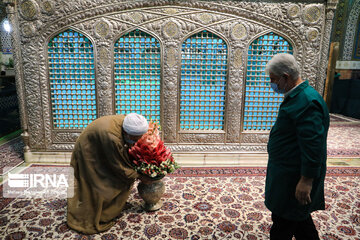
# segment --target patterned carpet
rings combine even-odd
[[[346,157],[360,157],[360,122],[354,124],[331,124],[328,133],[328,138],[327,142],[328,146],[327,150],[328,154],[328,157],[339,157],[337,158]]]
[[[159,211],[150,213],[142,211],[140,205],[142,200],[138,196],[136,188],[134,188],[125,209],[116,221],[116,225],[105,233],[93,235],[81,235],[69,229],[66,224],[66,200],[58,199],[0,199],[0,235],[7,239],[137,239],[141,240],[196,239],[268,239],[271,224],[270,213],[263,204],[264,196],[264,182],[265,168],[183,168],[165,179],[166,191],[163,199],[164,205]],[[326,210],[313,213],[314,222],[319,230],[320,238],[325,240],[360,239],[360,168],[329,168],[326,180]]]
[[[330,122],[345,122],[349,123],[354,122],[359,122],[360,120],[360,119],[356,119],[354,118],[341,115],[340,114],[330,113]]]
[[[24,162],[24,156],[23,152],[24,144],[21,138],[22,137],[18,137],[14,139],[13,139],[8,142],[5,143],[0,146],[0,176],[3,175],[3,168],[7,167],[12,168],[16,167]]]

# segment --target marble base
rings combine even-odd
[[[186,167],[233,167],[262,166],[266,166],[268,157],[266,153],[174,153],[173,155],[175,159],[181,166]],[[24,155],[26,163],[33,163],[52,164],[61,163],[66,164],[70,163],[71,157],[71,152],[25,152]]]

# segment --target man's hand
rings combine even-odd
[[[295,197],[299,202],[302,205],[310,204],[311,202],[310,194],[312,189],[312,185],[313,179],[302,176],[301,177],[296,187]]]

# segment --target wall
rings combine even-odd
[[[301,75],[322,94],[323,92],[330,35],[336,1],[267,1],[263,2],[201,1],[112,1],[108,0],[88,1],[44,1],[26,0],[19,2],[7,0],[7,9],[11,22],[14,27],[13,40],[17,85],[21,101],[20,108],[27,152],[37,153],[56,152],[70,152],[76,139],[82,130],[79,126],[72,128],[57,127],[54,116],[57,105],[53,103],[55,85],[52,81],[52,66],[51,44],[63,33],[67,31],[81,33],[89,44],[94,61],[88,70],[93,74],[93,104],[96,108],[96,117],[117,113],[116,72],[116,43],[119,38],[131,32],[138,31],[148,34],[158,42],[160,61],[160,92],[161,98],[159,107],[163,138],[167,145],[176,153],[265,153],[269,127],[265,121],[274,121],[249,116],[253,114],[273,114],[281,101],[281,96],[271,96],[269,102],[276,101],[272,111],[247,110],[247,104],[257,104],[262,101],[261,94],[272,94],[267,76],[262,72],[270,56],[279,50],[271,50],[271,54],[261,51],[254,50],[258,42],[268,41],[264,36],[276,36],[282,38],[281,42],[291,46],[291,50],[302,68]],[[182,62],[191,51],[186,49],[185,41],[198,34],[212,41],[213,46],[219,47],[216,42],[219,38],[227,47],[223,50],[214,49],[216,57],[226,52],[223,66],[225,75],[222,82],[225,96],[222,123],[220,129],[183,129],[181,123],[183,112],[181,97],[186,95],[182,90],[185,80],[182,70],[187,65]],[[265,123],[265,128],[245,128],[246,122],[245,115],[253,125]],[[263,57],[267,60],[250,60],[250,57]],[[256,77],[253,83],[251,73]],[[257,61],[262,66],[255,66]]]

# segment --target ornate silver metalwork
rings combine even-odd
[[[50,0],[46,0],[48,1],[43,1],[41,7],[42,5],[42,12],[43,12],[48,15],[50,15],[54,14],[55,11],[54,6],[55,5],[54,1]]]
[[[314,28],[310,28],[309,30],[308,28],[307,35],[307,40],[311,42],[315,41],[318,38],[319,32],[318,30]]]
[[[35,26],[31,23],[25,23],[22,29],[22,35],[27,38],[33,37],[35,34],[35,30],[36,32]]]
[[[200,22],[204,24],[208,24],[212,22],[213,21],[213,17],[212,14],[208,13],[200,13],[197,17]]]
[[[20,13],[23,18],[27,20],[33,20],[37,18],[40,11],[39,12],[39,7],[35,0],[23,0],[20,4]]]
[[[198,143],[196,144],[205,143],[217,143],[224,142],[224,134],[215,134],[195,133],[187,134],[181,133],[179,142],[182,143]]]
[[[99,61],[100,65],[103,65],[101,66],[106,67],[109,63],[110,65],[110,53],[107,47],[103,46],[101,47],[99,47],[98,53],[99,57]],[[102,88],[105,89],[107,88]]]
[[[308,24],[314,24],[320,19],[321,15],[321,7],[320,7],[316,5],[312,5],[305,7],[305,9],[303,11],[303,18],[305,23]]]
[[[234,50],[233,57],[233,63],[235,68],[239,68],[243,63],[243,51],[239,48],[238,48]]]
[[[232,27],[231,32],[232,37],[236,40],[240,40],[244,39],[247,35],[247,30],[245,26],[243,26],[245,25],[241,23],[237,23]]]
[[[288,14],[290,18],[295,18],[300,14],[301,10],[300,6],[295,4],[292,4],[288,6],[287,11]]]
[[[80,135],[80,133],[74,132],[54,132],[53,135],[53,142],[56,143],[64,143],[75,142]]]
[[[242,142],[245,143],[265,143],[263,144],[267,143],[269,136],[268,134],[249,134],[247,133],[242,135]]]
[[[96,23],[95,22],[94,30],[95,36],[99,37],[100,38],[104,38],[108,37],[109,34],[112,30],[111,25],[107,20],[103,19],[101,19],[101,20]]]
[[[272,31],[288,40],[292,44],[296,58],[302,67],[302,78],[307,79],[321,94],[323,89],[332,19],[337,0],[285,1],[197,1],[166,0],[152,1],[74,0],[45,1],[25,0],[19,2],[6,0],[8,14],[14,29],[12,33],[16,72],[16,83],[19,96],[21,118],[27,146],[32,151],[71,151],[75,140],[82,129],[60,132],[52,128],[51,93],[48,60],[46,49],[51,38],[68,29],[75,30],[89,37],[94,46],[94,51],[98,116],[115,114],[114,63],[114,43],[120,36],[137,29],[150,34],[158,39],[162,47],[161,58],[161,86],[162,92],[161,103],[162,137],[174,152],[203,152],[208,151],[217,152],[221,151],[230,152],[248,151],[266,152],[266,132],[242,133],[245,97],[244,97],[248,55],[248,48],[253,40]],[[204,131],[180,133],[180,111],[181,47],[186,38],[205,30],[221,37],[228,45],[228,62],[227,83],[223,132],[208,132]],[[20,14],[14,14],[17,8]]]
[[[177,37],[179,33],[179,29],[180,27],[175,22],[171,21],[170,21],[165,24],[164,23],[163,32],[164,36],[168,37],[169,38],[175,38]]]
[[[266,153],[267,149],[266,145],[255,144],[253,143],[249,145],[241,145],[237,144],[232,145],[228,144],[229,145],[223,145],[215,144],[211,145],[207,144],[207,145],[202,144],[190,145],[168,145],[169,149],[174,152],[180,152],[184,153],[190,152],[188,153],[209,152],[249,152]]]
[[[312,42],[312,45],[314,49],[320,49],[321,55],[319,72],[318,81],[314,84],[317,91],[322,95],[324,92],[324,79],[326,79],[326,72],[328,60],[328,55],[330,43],[331,29],[333,24],[332,24],[334,16],[334,14],[338,0],[330,0],[327,5],[325,11],[326,11],[325,20],[325,24],[323,34],[323,38],[321,46],[321,49],[318,42]]]
[[[353,54],[353,50],[355,43],[356,30],[358,25],[358,21],[360,12],[360,0],[357,0],[353,3],[346,26],[346,31],[344,45],[342,56],[342,60],[352,60]]]

